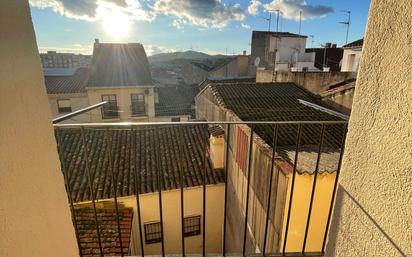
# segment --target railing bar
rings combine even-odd
[[[229,152],[230,136],[230,132],[231,124],[227,124],[227,128],[226,145],[225,164],[224,168],[225,176],[225,183],[224,202],[224,219],[223,238],[223,256],[226,257],[226,223],[227,217],[226,219],[227,211],[227,204],[228,184],[228,170],[229,158],[228,160]]]
[[[309,230],[311,215],[313,206],[314,196],[316,188],[317,182],[317,177],[318,175],[320,162],[322,150],[324,139],[325,129],[325,125],[322,125],[318,151],[316,165],[315,169],[314,180],[312,185],[312,189],[310,201],[308,214],[307,219],[303,244],[302,249],[302,255],[303,253],[304,255],[306,246],[307,238]]]
[[[251,169],[252,157],[253,143],[254,125],[253,123],[250,127],[250,134],[249,145],[248,156],[249,154],[248,163],[248,167],[247,186],[246,200],[245,215],[244,235],[243,238],[243,256],[246,256],[247,232],[248,217],[249,199],[250,189]]]
[[[273,144],[273,148],[271,165],[270,174],[269,184],[268,195],[267,207],[266,218],[265,226],[264,239],[262,253],[264,257],[266,255],[266,251],[267,237],[269,220],[270,210],[271,195],[272,189],[273,175],[275,164],[275,154],[277,150],[277,141],[278,129],[278,125],[275,125],[274,129]],[[277,176],[276,177],[276,185],[275,192],[277,192],[278,176],[278,172],[276,172]],[[276,197],[275,200],[275,209],[274,218],[276,215]]]
[[[141,251],[141,256],[143,257],[145,256],[144,251],[143,235],[142,230],[141,212],[140,205],[140,180],[138,180],[137,163],[135,159],[134,171],[135,183],[136,204],[137,206],[139,232]],[[132,137],[131,136],[132,142],[132,154],[133,158],[136,158],[135,148],[136,146],[136,133],[134,128],[132,125],[131,129]]]
[[[285,235],[283,244],[283,248],[282,252],[285,256],[288,233],[290,219],[291,213],[291,209],[293,201],[293,197],[295,180],[297,167],[298,155],[300,147],[300,140],[302,132],[302,126],[303,125],[299,124],[298,129],[298,134],[296,142],[296,149],[294,162],[293,169],[292,181],[291,186],[291,190],[289,202],[287,218],[285,233]]]
[[[203,228],[202,241],[203,248],[202,249],[202,253],[203,257],[207,256],[206,255],[206,184],[207,164],[208,158],[207,160],[208,149],[207,138],[205,138],[204,147],[204,151],[203,162],[204,164],[203,181],[203,220],[202,224]]]
[[[184,225],[184,165],[185,159],[183,156],[183,146],[184,148],[182,141],[184,140],[183,138],[183,134],[182,127],[178,128],[179,134],[178,140],[179,139],[178,145],[177,143],[180,159],[180,165],[178,165],[179,169],[179,173],[180,193],[180,203],[181,233],[182,253],[183,257],[185,256],[185,246]]]
[[[347,124],[348,121],[337,120],[335,121],[186,121],[177,123],[175,122],[124,122],[102,123],[84,123],[62,124],[53,124],[53,126],[58,127],[81,127],[79,126],[88,127],[93,127],[116,126],[157,126],[174,125],[178,124],[183,125],[203,125],[207,124],[214,125],[218,124],[223,125],[229,124],[236,125],[240,125],[244,124],[251,125],[276,125],[274,124],[283,125],[288,125],[311,124]]]
[[[334,203],[337,187],[343,157],[346,137],[348,127],[347,123],[344,127],[343,135],[341,145],[341,149],[340,153],[338,166],[335,180],[333,190],[332,196],[330,204],[327,222],[322,245],[322,251],[323,255],[325,253],[325,249],[326,241],[330,224],[330,221]]]
[[[162,257],[166,256],[165,255],[164,242],[164,234],[163,217],[162,198],[162,181],[163,177],[160,170],[159,164],[160,158],[159,160],[159,155],[157,151],[153,151],[155,152],[156,165],[157,175],[157,182],[159,197],[158,195],[159,205],[160,222],[161,232],[161,245]],[[158,139],[158,129],[159,128],[155,127],[154,134],[154,141],[155,139],[154,145],[158,146],[159,141],[158,143],[157,137]]]
[[[105,101],[104,101],[97,104],[90,106],[84,108],[70,113],[64,115],[56,118],[52,120],[53,125],[54,124],[58,124],[57,123],[71,118],[72,117],[79,115],[92,110],[100,107],[108,103]]]
[[[78,228],[77,223],[76,215],[74,206],[73,201],[70,183],[69,184],[67,169],[63,147],[63,144],[61,138],[60,132],[60,128],[55,128],[57,140],[58,150],[59,152],[63,175],[67,191],[68,191],[68,195],[70,207],[72,213],[75,232],[75,234],[79,250],[80,257],[82,257],[83,256],[81,246]]]
[[[84,149],[85,165],[86,173],[88,178],[88,182],[90,193],[92,200],[93,209],[94,213],[95,224],[96,226],[99,248],[101,257],[104,257],[104,254],[101,239],[100,231],[97,214],[95,199],[92,183],[92,179],[91,177],[89,164],[88,157],[88,149],[85,137],[84,127],[81,127],[81,132],[82,142]]]
[[[119,239],[121,251],[121,256],[124,257],[123,249],[122,234],[120,225],[120,221],[118,205],[117,196],[117,180],[114,171],[112,155],[112,147],[111,149],[112,139],[111,133],[107,128],[106,133],[106,139],[108,159],[109,163],[109,167],[112,179],[114,195],[114,199],[116,215],[117,227],[119,235]],[[110,135],[110,139],[109,141],[109,137]]]

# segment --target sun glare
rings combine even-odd
[[[104,28],[109,35],[115,39],[120,39],[124,38],[128,35],[130,26],[130,21],[128,17],[123,13],[119,11],[113,11],[111,12],[106,14],[104,18],[103,19],[103,24]]]

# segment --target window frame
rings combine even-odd
[[[156,222],[152,222],[144,223],[144,230],[145,244],[151,244],[158,243],[162,242],[162,227],[160,221],[154,221]],[[154,232],[149,231],[152,226],[154,230],[155,228]],[[158,237],[150,238],[148,237],[153,235]]]
[[[57,99],[57,107],[58,113],[71,113],[72,111],[71,103],[70,99]],[[59,102],[62,101],[68,101],[70,106],[68,107],[60,107],[60,106]]]
[[[131,103],[131,116],[145,116],[147,115],[146,110],[146,103],[145,94],[143,93],[133,93],[130,95]],[[143,97],[141,98],[143,99],[139,99],[139,96]],[[143,110],[139,110],[139,107],[143,108],[141,109]],[[142,106],[139,106],[139,104],[142,104]],[[135,99],[133,98],[136,97]]]
[[[184,237],[186,237],[197,236],[201,234],[201,215],[194,215],[190,216],[184,217],[184,233],[183,231]],[[196,223],[190,223],[190,221],[194,221]],[[194,229],[189,229],[191,228],[196,228]]]
[[[117,95],[115,94],[103,94],[105,95],[101,95],[102,102],[107,100],[108,104],[102,106],[101,110],[102,118],[103,119],[118,119],[119,117],[118,107],[117,104]],[[107,110],[104,109],[110,108],[114,110],[113,113],[114,114],[107,115]],[[109,99],[105,100],[106,96]],[[111,97],[114,97],[114,100],[111,99]],[[112,108],[113,107],[115,108]]]

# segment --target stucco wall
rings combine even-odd
[[[356,78],[356,73],[350,72],[288,72],[282,71],[274,72],[271,70],[257,70],[256,77],[256,82],[293,82],[305,88],[311,92],[317,94],[328,89],[331,85],[351,79]]]
[[[51,114],[47,98],[35,36],[31,20],[28,1],[20,0],[1,0],[0,5],[0,94],[2,98],[0,104],[0,257],[54,257],[58,255],[72,257],[78,256],[78,252],[66,194],[51,123]]]
[[[412,256],[412,147],[412,74],[410,70],[412,66],[412,2],[408,0],[372,0],[360,67],[349,126],[336,204],[327,252],[327,256],[386,256]]]
[[[48,97],[50,108],[52,112],[53,119],[66,114],[68,113],[59,113],[58,110],[58,105],[57,101],[63,99],[71,100],[70,101],[72,111],[76,111],[89,106],[89,101],[87,95],[88,94],[57,94],[53,95],[49,94]],[[66,120],[60,123],[71,123],[86,122],[90,122],[92,117],[90,112],[86,112],[70,119]]]
[[[90,105],[93,105],[102,102],[102,95],[116,95],[120,118],[118,119],[102,119],[101,108],[96,109],[90,112],[92,116],[92,122],[113,121],[150,121],[154,118],[155,114],[154,103],[154,91],[152,86],[148,86],[146,87],[122,87],[100,88],[92,87],[94,88],[88,88],[87,92]],[[131,94],[144,94],[147,89],[149,90],[149,94],[145,95],[146,110],[147,116],[135,117],[131,115]]]

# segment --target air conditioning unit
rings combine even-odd
[[[149,89],[145,89],[144,92],[145,95],[149,95],[150,94],[150,90]]]

